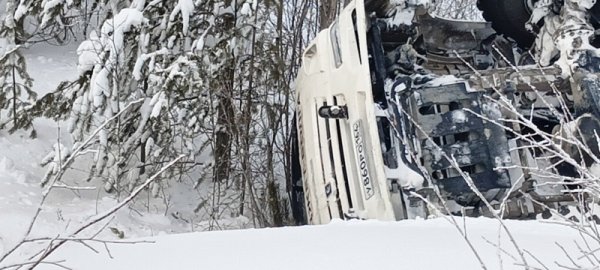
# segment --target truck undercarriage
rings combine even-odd
[[[600,108],[600,60],[594,47],[597,7],[594,0],[555,0],[523,1],[480,0],[478,4],[487,22],[456,21],[436,17],[427,13],[432,4],[428,0],[366,1],[351,1],[335,22],[310,44],[303,57],[303,65],[297,80],[297,103],[292,135],[292,181],[288,186],[294,216],[299,224],[321,224],[335,218],[348,218],[394,220],[442,214],[453,214],[507,218],[548,218],[555,213],[576,210],[573,219],[592,219],[596,186],[588,184],[598,179],[600,166],[598,140]]]

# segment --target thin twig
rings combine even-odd
[[[91,218],[92,219],[74,231],[71,235],[74,236],[80,233],[91,226],[97,223],[110,216],[127,204],[137,196],[142,190],[146,188],[158,178],[166,171],[172,166],[180,160],[186,157],[185,155],[182,155],[177,158],[171,162],[166,165],[154,175],[146,180],[143,184],[139,186],[126,198],[123,201],[109,209]],[[29,269],[33,269],[35,267],[46,258],[55,251],[61,246],[69,240],[62,239],[64,240],[58,240],[57,244],[52,246],[49,250],[45,252],[37,259],[37,263],[31,266]]]

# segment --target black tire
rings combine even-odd
[[[530,11],[526,4],[526,0],[478,0],[477,5],[482,12],[482,14],[485,20],[492,23],[492,27],[500,34],[513,39],[522,48],[528,48],[533,44],[535,37],[533,34],[526,30],[525,25],[530,17]]]
[[[297,225],[305,225],[307,224],[303,185],[302,173],[300,161],[300,153],[298,137],[296,116],[294,116],[292,121],[290,138],[288,142],[291,150],[290,168],[291,176],[290,182],[287,183],[288,187],[287,187],[289,196],[290,206],[292,211],[292,215]]]
[[[365,8],[366,13],[367,11],[367,15],[372,12],[375,12],[378,17],[385,17],[387,14],[390,4],[389,5],[389,0],[365,0],[364,2]]]
[[[526,49],[531,47],[535,39],[535,35],[525,29],[525,23],[529,20],[531,13],[530,9],[527,5],[527,0],[477,0],[477,7],[480,9],[485,20],[492,23],[492,26],[498,33],[511,38],[522,48]],[[590,10],[590,22],[596,29],[600,29],[600,0]],[[544,25],[542,21],[538,26]],[[595,42],[598,43],[598,37]],[[531,1],[536,2],[537,0]]]

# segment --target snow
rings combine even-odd
[[[25,5],[21,3],[20,3],[17,8],[13,16],[15,18],[13,19],[18,21],[19,20],[24,16],[25,16],[28,11],[28,7]]]
[[[600,178],[600,164],[596,163],[594,163],[590,168],[590,173],[594,176]]]
[[[168,104],[164,92],[160,91],[162,92],[157,93],[152,99],[149,106],[153,106],[153,108],[150,115],[150,118],[155,118],[159,116],[162,109],[162,108],[167,106]]]
[[[208,27],[203,33],[192,45],[191,51],[193,52],[197,52],[202,50],[203,49],[205,44],[205,40],[206,36],[211,29],[212,27],[212,25]]]
[[[390,177],[394,177],[399,179],[399,183],[401,187],[408,189],[418,189],[422,188],[425,181],[423,177],[412,169],[402,162],[399,162],[398,167],[399,168],[391,169],[387,167],[385,168],[386,172],[386,176]]]
[[[10,51],[16,46],[10,42],[5,38],[0,38],[0,59],[3,59],[8,54],[6,53]]]
[[[461,82],[464,82],[464,80],[452,75],[441,75],[443,76],[436,77],[432,80],[426,83],[427,88],[428,87],[434,87],[447,85],[454,84]]]
[[[102,50],[102,46],[100,42],[96,32],[92,31],[90,34],[89,39],[82,42],[79,46],[77,50],[78,57],[78,69],[80,75],[85,73],[85,72],[93,70],[94,66],[100,62],[99,54]]]
[[[194,4],[192,0],[179,0],[178,4],[177,4],[170,15],[169,20],[171,22],[175,21],[176,15],[181,14],[183,23],[182,34],[187,35],[189,28],[189,24],[190,16],[193,15],[194,9],[195,8]]]
[[[464,110],[457,110],[452,112],[452,122],[458,124],[464,123],[467,122],[468,119],[466,114]]]
[[[146,1],[147,0],[135,0],[133,1],[132,2],[131,7],[134,8],[138,9],[139,11],[143,11]]]
[[[148,59],[151,59],[149,67],[150,70],[152,70],[154,60],[157,55],[165,55],[169,54],[169,50],[168,49],[163,47],[163,48],[157,51],[151,53],[145,54],[140,55],[136,61],[132,73],[134,77],[138,81],[142,79],[142,69],[145,63]]]
[[[107,20],[103,25],[101,29],[101,43],[111,48],[113,53],[111,56],[116,60],[116,56],[123,50],[125,33],[131,31],[133,27],[138,27],[146,21],[142,12],[133,8],[124,8],[112,19]]]
[[[246,16],[250,16],[252,15],[252,11],[250,5],[250,3],[246,2],[245,2],[242,7],[242,8],[240,12],[241,14]]]
[[[383,20],[388,24],[388,27],[392,28],[397,27],[403,25],[411,25],[414,18],[417,7],[421,6],[428,7],[430,4],[430,0],[391,0],[389,3],[389,7],[388,16],[390,17]]]
[[[53,9],[62,4],[64,4],[64,0],[46,0],[42,2],[43,13],[44,15],[42,19],[41,26],[42,28],[46,26],[47,24],[52,18],[53,17],[52,10]]]
[[[71,151],[61,143],[57,143],[53,145],[53,150],[49,153],[42,159],[41,164],[43,166],[49,165],[46,175],[42,181],[43,184],[46,184],[50,175],[58,173],[61,164],[71,155]]]
[[[496,103],[485,103],[483,104],[482,105],[482,112],[488,117],[493,120],[497,120],[502,118],[502,113],[500,109],[500,106]]]
[[[127,241],[150,241],[154,243],[120,244],[108,244],[111,258],[101,244],[89,243],[96,249],[97,253],[80,244],[70,243],[56,253],[50,260],[66,260],[65,265],[74,269],[181,269],[285,269],[289,270],[330,269],[481,269],[480,265],[465,241],[450,222],[442,218],[428,220],[409,220],[398,222],[360,221],[334,221],[329,225],[194,233],[171,235],[161,235],[149,238],[133,239]],[[589,263],[577,250],[576,244],[583,244],[580,234],[566,226],[532,221],[505,221],[520,248],[525,249],[551,269],[557,269],[555,263],[568,266],[572,265],[556,243],[564,247],[579,265],[585,268]],[[484,218],[458,220],[459,227],[468,229],[468,237],[479,253],[488,269],[523,269],[521,260],[505,233],[500,234],[501,251],[493,245],[498,242],[499,223],[495,220]],[[529,265],[544,269],[531,256],[525,255]],[[56,267],[43,266],[38,269],[56,269]]]
[[[389,26],[405,25],[411,25],[415,14],[415,10],[413,9],[399,9],[396,13],[391,19],[387,20],[387,22]]]

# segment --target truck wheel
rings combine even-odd
[[[384,17],[389,8],[390,2],[389,4],[389,0],[364,0],[365,10],[367,13],[374,12],[376,13],[378,17]]]
[[[300,151],[299,147],[297,127],[297,121],[295,115],[291,124],[291,132],[289,142],[289,146],[291,150],[291,154],[290,159],[291,163],[289,169],[291,173],[291,177],[290,182],[287,183],[287,187],[292,215],[297,225],[306,225],[307,223],[304,195],[302,173],[300,161]]]
[[[504,35],[511,38],[516,41],[520,48],[528,49],[533,43],[535,39],[535,35],[526,30],[525,25],[529,19],[534,5],[538,0],[477,0],[477,7],[480,9],[485,20],[492,23],[492,27],[500,34]],[[600,0],[589,11],[590,18],[589,19],[591,23],[596,29],[600,29]]]
[[[519,46],[523,48],[528,48],[534,43],[535,35],[526,30],[525,25],[530,17],[532,8],[536,0],[478,0],[477,5],[482,12],[482,14],[485,20],[492,23],[492,27],[500,34],[504,35],[511,38],[516,41]]]

